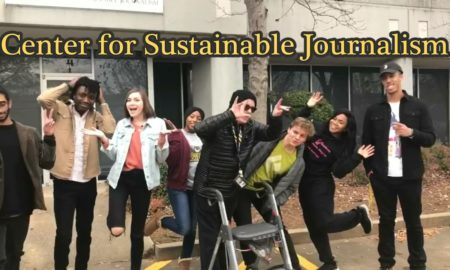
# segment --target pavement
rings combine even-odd
[[[93,228],[91,250],[91,258],[89,264],[89,269],[98,270],[116,269],[121,270],[129,269],[130,243],[129,234],[116,238],[111,238],[106,225],[108,191],[107,184],[99,181]],[[53,212],[52,186],[45,186],[44,195],[48,211],[37,211],[31,216],[30,228],[24,249],[25,253],[22,259],[22,270],[46,270],[53,269],[53,254],[54,238],[56,229]],[[362,229],[358,227],[342,234],[332,234],[332,248],[341,270],[378,269],[377,254],[377,227],[375,226],[373,234],[363,237]],[[426,233],[425,244],[428,260],[428,269],[435,270],[450,270],[450,212],[423,216],[423,221]],[[163,269],[168,270],[177,269],[176,257],[179,253],[180,244],[179,242],[154,246],[150,238],[146,237],[145,242],[146,251],[155,247],[155,254],[147,256],[143,260],[142,269],[149,270]],[[315,270],[320,264],[313,246],[310,242],[305,229],[291,230],[295,242],[303,269],[308,270]],[[407,269],[407,259],[408,253],[404,237],[400,237],[396,244],[397,250],[396,257],[397,261],[396,270]],[[71,249],[69,270],[74,269],[75,245],[75,228]],[[193,259],[191,269],[200,269],[199,257]],[[281,263],[280,256],[275,254],[271,265]],[[402,228],[403,224],[400,218],[396,227]],[[127,225],[129,228],[130,218],[127,214]],[[262,264],[260,269],[267,269],[266,265]],[[244,269],[242,263],[240,269]]]
[[[111,238],[109,231],[106,225],[106,219],[108,208],[108,186],[104,181],[100,181],[97,186],[98,193],[95,207],[89,268],[95,270],[125,270],[130,268],[130,241],[128,232],[117,238]],[[24,248],[25,253],[22,259],[21,269],[26,270],[49,270],[53,269],[53,256],[54,240],[56,229],[53,208],[53,186],[44,186],[44,197],[48,211],[35,211],[31,218],[29,231]],[[75,254],[76,231],[74,227],[73,232],[73,238],[70,250],[69,266],[68,270],[74,270]],[[153,259],[143,259],[143,269],[154,262]],[[150,239],[146,236],[145,241],[145,245],[147,249],[153,246]],[[130,227],[131,217],[127,214],[126,223],[128,228]]]

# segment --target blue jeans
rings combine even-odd
[[[167,190],[169,197],[175,217],[166,217],[161,220],[161,226],[172,231],[176,233],[184,236],[183,241],[182,252],[180,258],[187,258],[191,257],[195,241],[196,233],[196,222],[197,224],[196,213],[194,204],[193,191],[191,190],[181,191],[168,188]]]

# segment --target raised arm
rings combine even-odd
[[[44,138],[45,139],[41,140],[36,130],[34,132],[35,140],[37,149],[39,149],[39,166],[44,169],[50,169],[54,166],[55,158],[55,152],[56,144],[54,134],[54,121],[52,117],[53,113],[53,109],[50,110],[46,110],[44,114],[44,118],[43,122],[44,126],[43,128],[44,134]]]
[[[209,117],[202,121],[196,124],[194,128],[195,131],[200,138],[207,139],[212,136],[221,128],[231,123],[235,120],[234,114],[230,111],[228,110],[224,112],[210,117]]]
[[[64,104],[60,101],[57,100],[62,96],[68,91],[69,91],[69,86],[67,83],[63,83],[58,86],[51,88],[50,88],[42,93],[37,97],[37,100],[41,107],[45,109],[53,109],[55,114],[58,110],[59,112],[58,104],[62,105]]]
[[[160,164],[164,163],[167,158],[169,154],[169,144],[167,138],[167,129],[164,120],[160,119],[159,123],[160,127],[159,128],[160,134],[155,146],[156,150],[156,161]]]
[[[104,97],[104,89],[100,88],[99,96],[98,98],[98,102],[100,109],[100,113],[97,113],[97,128],[103,131],[105,134],[109,135],[113,134],[116,127],[116,122],[114,117],[112,114],[108,104],[107,103]]]
[[[346,174],[350,173],[353,169],[357,167],[361,160],[369,158],[373,155],[375,150],[374,146],[370,145],[362,145],[358,150],[355,154],[354,152],[351,156],[340,156],[338,160],[335,163],[333,167],[333,175],[338,178],[343,178]]]

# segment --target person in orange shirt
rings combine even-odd
[[[168,144],[166,138],[166,128],[164,120],[157,118],[144,90],[140,89],[133,89],[128,92],[124,106],[125,118],[119,121],[111,141],[100,131],[95,129],[85,130],[85,134],[97,136],[102,142],[101,150],[114,162],[107,178],[109,185],[109,210],[107,218],[107,225],[113,236],[120,236],[125,230],[125,210],[127,199],[131,198],[132,217],[130,237],[131,241],[131,270],[137,270],[141,269],[143,250],[144,227],[152,189],[160,185],[160,177],[159,164],[164,162],[168,155]]]

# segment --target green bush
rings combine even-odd
[[[449,173],[450,169],[449,167],[450,159],[450,155],[449,148],[441,143],[437,141],[429,150],[436,163],[438,166],[439,170],[440,170],[444,173]]]
[[[156,188],[152,190],[152,198],[156,198],[161,199],[162,197],[167,204],[169,201],[167,193],[166,182],[167,184],[167,166],[165,165],[161,165],[160,168],[160,185]]]
[[[288,115],[291,119],[295,118],[295,117],[301,109],[306,107],[307,102],[311,96],[311,92],[302,91],[293,91],[285,92],[282,96],[284,105],[291,106],[291,109]],[[332,105],[324,98],[315,106],[310,117],[313,121],[326,122],[331,116],[334,110]],[[274,103],[280,98],[275,92],[271,92],[269,95],[270,100]]]

